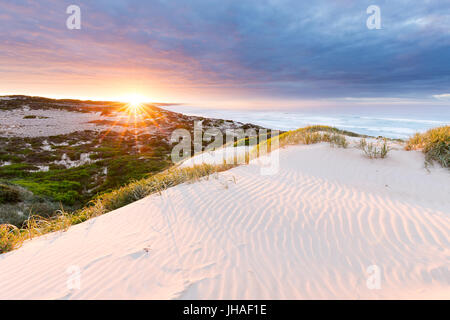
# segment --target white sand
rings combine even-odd
[[[91,299],[106,298],[149,299],[286,298],[290,299],[331,298],[355,299],[366,298],[450,298],[450,196],[449,173],[443,169],[433,168],[429,174],[423,167],[423,155],[418,152],[392,151],[389,158],[382,160],[368,160],[356,149],[331,149],[326,143],[309,146],[294,146],[280,151],[280,172],[273,176],[261,176],[258,163],[239,167],[198,183],[181,185],[71,228],[67,232],[51,234],[28,242],[20,249],[0,256],[0,298],[53,299]],[[381,271],[381,289],[369,289],[366,284],[368,276],[367,267],[377,265]],[[81,270],[81,289],[68,289],[69,271]]]

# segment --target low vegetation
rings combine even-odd
[[[48,205],[46,197],[36,200],[33,193],[45,195],[49,192],[55,192],[62,189],[78,190],[80,195],[85,187],[85,181],[75,185],[70,184],[70,174],[80,174],[86,177],[91,177],[99,168],[103,168],[105,158],[111,157],[111,161],[117,161],[116,166],[108,164],[108,172],[117,170],[117,176],[125,179],[118,182],[119,186],[114,182],[109,184],[107,178],[103,181],[104,191],[99,193],[83,207],[70,211],[66,209],[52,207],[53,215],[32,214],[31,209],[28,215],[24,213],[24,220],[21,225],[8,223],[0,226],[0,254],[20,247],[25,240],[41,235],[60,230],[66,230],[69,226],[77,224],[119,208],[152,194],[157,194],[168,188],[184,183],[192,182],[215,173],[230,169],[236,165],[231,164],[211,165],[205,164],[187,168],[179,168],[155,167],[155,173],[145,168],[135,176],[126,176],[128,172],[133,171],[134,165],[126,166],[135,161],[137,165],[142,160],[138,154],[133,159],[121,156],[113,146],[102,145],[96,147],[96,155],[101,154],[100,160],[88,165],[67,169],[52,168],[48,172],[39,172],[41,176],[52,175],[57,176],[58,185],[46,185],[44,180],[39,181],[35,175],[31,180],[28,176],[18,176],[17,183],[27,188],[22,188],[6,182],[0,182],[0,204],[6,205],[13,205],[21,201],[30,201],[35,207]],[[349,144],[346,136],[362,138],[358,146],[368,158],[385,158],[390,150],[386,139],[380,138],[375,142],[367,142],[368,136],[361,135],[327,126],[309,126],[304,128],[282,133],[277,136],[259,137],[261,142],[250,152],[260,155],[262,146],[269,152],[275,148],[298,144],[312,144],[322,142],[326,142],[335,147],[347,148]],[[406,148],[410,150],[415,149],[422,149],[429,161],[437,161],[448,168],[449,156],[449,127],[444,127],[431,130],[424,134],[415,136],[408,141]],[[61,203],[75,201],[77,194],[62,193],[73,198],[60,198]],[[159,154],[154,153],[156,148],[151,148],[152,157],[163,156],[159,160],[163,159],[167,155],[165,147]],[[0,173],[0,177],[9,171],[2,169]],[[100,166],[93,171],[90,171],[91,166]],[[38,207],[34,212],[43,212]],[[278,145],[274,143],[278,137]],[[164,166],[170,166],[169,161]],[[245,160],[248,162],[248,153]],[[26,189],[32,189],[32,193]],[[52,197],[58,197],[55,193]],[[0,221],[2,213],[0,209]]]
[[[446,168],[450,168],[450,126],[443,126],[435,128],[429,130],[424,133],[417,133],[407,141],[405,149],[408,150],[421,150],[425,155],[425,160],[427,165],[435,162],[439,163],[442,167]]]
[[[172,132],[176,129],[185,129],[192,135],[194,128],[194,121],[202,121],[202,129],[217,128],[222,131],[235,128],[250,129],[260,127],[249,124],[243,124],[229,120],[213,119],[185,115],[165,110],[150,104],[144,107],[145,113],[134,122],[118,121],[125,111],[123,103],[68,100],[58,100],[36,97],[16,96],[6,100],[0,100],[0,113],[5,114],[4,111],[21,110],[20,123],[34,127],[42,124],[42,132],[46,132],[46,122],[37,120],[55,116],[55,111],[65,110],[74,113],[99,113],[110,118],[99,120],[93,120],[91,129],[64,134],[59,134],[48,136],[17,136],[13,131],[0,133],[0,183],[8,182],[8,195],[6,189],[0,191],[0,224],[13,224],[20,229],[29,216],[36,215],[47,217],[54,215],[56,210],[62,207],[67,211],[72,212],[84,207],[96,196],[110,192],[133,181],[143,179],[163,171],[173,165],[170,155],[174,144],[170,139]],[[5,197],[12,198],[12,189],[19,190],[21,195],[19,201],[1,200]]]
[[[2,253],[10,251],[20,246],[23,241],[24,237],[22,235],[20,231],[16,226],[8,224],[1,224],[0,227],[0,253]]]
[[[21,199],[20,191],[16,187],[2,183],[0,183],[0,204],[12,203],[16,203],[20,201]]]
[[[328,133],[324,133],[323,136],[324,140],[328,140],[331,146],[334,147],[347,148],[349,144],[345,136],[340,134],[336,134],[334,133],[330,135]]]
[[[42,116],[31,115],[27,115],[22,118],[24,119],[48,119],[48,117]]]
[[[11,192],[6,195],[6,186],[0,187],[0,224],[4,223],[11,224],[21,227],[30,214],[38,214],[44,216],[51,216],[62,204],[65,209],[71,211],[79,209],[85,205],[95,196],[115,189],[133,180],[138,180],[167,169],[171,164],[170,157],[171,145],[162,137],[141,137],[142,147],[136,149],[136,141],[134,136],[127,132],[122,135],[115,132],[111,132],[100,140],[101,134],[93,131],[85,131],[66,135],[17,139],[13,137],[0,137],[0,177],[0,181],[8,182],[8,191],[14,190],[25,189],[29,191],[26,197],[20,197],[20,201],[2,200],[7,196],[11,198]],[[83,156],[85,161],[80,160]]]
[[[364,138],[360,140],[359,147],[368,158],[373,159],[379,158],[384,159],[387,155],[390,150],[391,150],[389,146],[388,147],[387,139],[385,138],[377,139],[377,141],[375,142],[367,142],[365,138]]]
[[[278,147],[283,147],[288,145],[307,144],[313,144],[321,142],[328,142],[331,146],[335,146],[344,148],[348,147],[348,142],[345,136],[358,137],[368,137],[366,136],[328,126],[318,125],[313,125],[282,133],[278,137]],[[276,137],[272,137],[257,145],[254,152],[260,153],[262,146],[268,150],[272,150],[272,145],[275,141]]]
[[[66,230],[69,226],[77,224],[119,208],[152,194],[159,193],[166,189],[182,183],[187,183],[196,181],[203,177],[207,177],[214,173],[224,171],[234,166],[225,164],[215,166],[204,164],[190,168],[174,169],[167,170],[151,177],[130,183],[113,191],[104,194],[91,201],[88,206],[74,212],[70,213],[63,210],[59,210],[56,215],[49,218],[36,215],[30,216],[25,222],[22,229],[10,224],[0,225],[0,253],[4,253],[17,248],[26,240],[41,235],[60,230]]]

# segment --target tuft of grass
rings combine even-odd
[[[66,230],[71,226],[104,214],[141,199],[149,195],[161,192],[169,188],[182,183],[190,183],[213,174],[224,171],[237,165],[224,163],[220,165],[203,164],[188,168],[171,168],[147,178],[135,181],[117,189],[99,195],[83,208],[70,213],[63,210],[58,210],[56,215],[49,217],[44,217],[40,215],[30,215],[20,228],[9,224],[0,225],[0,254],[18,248],[25,240],[52,232]],[[252,152],[260,150],[260,146],[266,144],[268,152],[272,151],[276,147],[281,147],[292,144],[310,144],[322,142],[327,142],[340,147],[347,147],[348,143],[344,135],[360,137],[366,137],[354,133],[326,126],[310,126],[279,134],[279,145],[274,144],[272,149],[272,140],[277,137],[272,137],[259,143]],[[245,163],[249,162],[250,154],[245,154]]]
[[[283,134],[278,135],[279,143],[280,148],[288,145],[307,144],[313,144],[321,142],[329,142],[331,145],[345,148],[349,145],[344,135],[355,137],[368,137],[366,136],[328,126],[318,125],[313,125],[282,133]],[[253,152],[260,153],[261,147],[267,145],[267,150],[272,150],[272,141],[277,137],[272,137],[258,144]]]
[[[417,133],[408,140],[405,147],[406,150],[417,150],[421,149],[425,156],[425,160],[426,164],[431,164],[434,162],[438,162],[442,167],[446,168],[450,168],[450,126],[443,126],[435,128],[429,130],[424,133]]]
[[[20,231],[16,226],[8,224],[4,224],[0,225],[0,253],[2,253],[10,251],[17,248],[21,245],[23,241],[23,237]]]
[[[385,138],[378,139],[377,142],[367,142],[365,138],[364,138],[362,139],[361,139],[358,147],[359,147],[367,157],[371,159],[382,158],[386,158],[387,154],[391,150],[387,143],[387,139]]]
[[[328,139],[331,146],[334,147],[347,148],[349,144],[347,140],[344,135],[334,133],[330,135],[326,133],[324,135],[324,139],[326,140]]]
[[[66,230],[71,226],[114,210],[141,199],[151,194],[160,193],[164,190],[182,183],[188,183],[196,181],[203,177],[206,177],[214,173],[225,171],[235,166],[231,164],[215,165],[203,164],[188,168],[180,168],[170,169],[147,178],[132,182],[127,185],[107,193],[100,195],[89,203],[89,205],[79,210],[72,213],[65,212],[63,209],[59,210],[55,216],[48,218],[37,215],[31,215],[24,223],[21,229],[11,225],[4,224],[0,226],[0,254],[19,248],[25,240],[48,233],[62,230]]]
[[[338,129],[337,128],[324,125],[310,125],[293,131],[319,132],[323,132],[331,134],[338,134],[353,137],[364,137],[366,138],[370,136],[358,134],[350,131]]]

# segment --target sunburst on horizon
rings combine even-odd
[[[123,127],[121,134],[121,140],[127,131],[132,131],[134,134],[136,145],[138,145],[139,131],[146,130],[147,122],[149,119],[153,125],[159,128],[160,127],[155,118],[155,111],[151,109],[152,105],[145,97],[138,95],[130,95],[125,99],[121,99],[124,103],[121,107],[117,109],[117,118],[108,130],[104,133],[103,138],[117,126]]]

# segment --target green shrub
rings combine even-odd
[[[13,163],[15,164],[7,165],[0,167],[0,178],[25,177],[24,176],[28,175],[27,171],[32,170],[38,170],[39,168],[32,165],[21,163]]]
[[[123,187],[117,189],[111,192],[100,195],[87,206],[79,210],[72,213],[68,213],[62,210],[58,211],[56,216],[46,218],[39,215],[32,215],[26,220],[21,230],[11,225],[0,225],[0,254],[19,247],[24,240],[47,233],[66,229],[71,225],[77,224],[119,208],[152,194],[161,192],[166,189],[182,183],[195,181],[201,178],[217,172],[226,170],[231,168],[235,165],[220,165],[214,166],[205,164],[190,168],[174,169],[170,169],[145,179],[133,182]]]
[[[16,203],[20,201],[21,199],[20,192],[18,189],[8,185],[0,183],[0,204],[12,203]]]
[[[21,161],[21,158],[12,154],[8,153],[6,153],[0,152],[0,161],[6,161],[17,162]]]
[[[27,219],[27,214],[20,210],[21,205],[7,204],[4,204],[0,205],[0,225],[4,224],[8,224],[13,225],[17,227],[21,227],[26,219]]]
[[[77,201],[81,200],[81,196],[80,193],[82,188],[80,183],[75,181],[69,181],[65,180],[61,181],[46,181],[38,182],[26,180],[17,180],[16,183],[26,188],[32,192],[36,195],[40,195],[48,197],[61,202],[68,205],[73,205]]]

